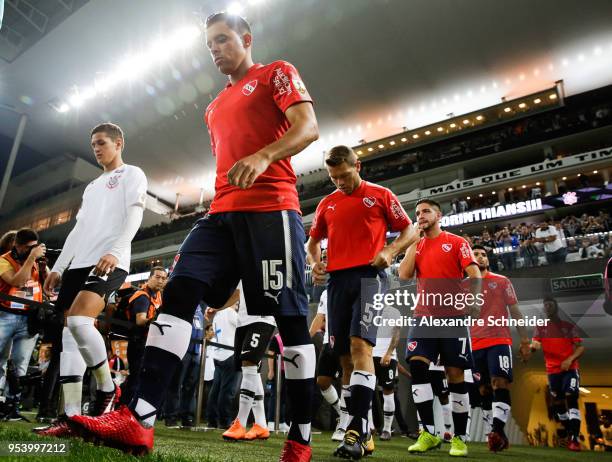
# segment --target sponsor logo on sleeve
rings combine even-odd
[[[280,67],[274,70],[273,83],[279,95],[290,95],[293,91],[290,79],[288,77]]]
[[[400,205],[394,200],[392,200],[390,209],[393,216],[396,220],[399,220],[405,217],[405,215],[404,211]]]
[[[472,256],[472,252],[468,245],[465,242],[461,244],[460,249],[461,253],[463,258],[471,258]]]

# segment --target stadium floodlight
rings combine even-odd
[[[227,13],[231,14],[232,15],[239,15],[243,14],[244,10],[244,6],[239,2],[232,2],[226,9]]]
[[[114,71],[101,77],[96,78],[93,83],[69,98],[67,102],[51,105],[59,112],[67,112],[71,108],[77,108],[83,105],[87,100],[95,98],[98,94],[105,93],[118,84],[125,81],[132,81],[146,73],[154,64],[169,60],[175,53],[187,49],[193,45],[202,33],[200,29],[192,24],[178,29],[164,37],[158,37],[146,51],[127,56],[123,59]]]
[[[413,134],[413,139],[418,139],[419,137],[419,135],[417,134]]]
[[[392,146],[394,146],[396,144],[395,141],[390,141],[389,145],[390,144]]]
[[[539,98],[537,98],[533,100],[534,104],[539,104],[541,103],[541,99]]]
[[[506,107],[505,109],[504,107],[504,112],[508,113],[511,112],[511,108],[510,107]]]
[[[383,149],[385,147],[384,144],[379,144],[378,147],[379,149]]]
[[[406,142],[407,140],[408,139],[404,137],[402,138],[401,139],[402,142]]]

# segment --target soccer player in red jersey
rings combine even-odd
[[[474,372],[480,376],[479,390],[482,398],[483,418],[485,425],[489,426],[488,437],[488,446],[491,451],[497,452],[508,448],[509,442],[504,430],[505,424],[509,416],[511,407],[510,386],[513,377],[512,366],[512,339],[509,327],[497,327],[489,323],[489,317],[499,320],[508,319],[508,312],[513,319],[523,319],[512,283],[504,276],[490,272],[486,249],[480,245],[473,245],[472,251],[481,272],[484,301],[480,316],[485,326],[475,325],[471,327],[471,342],[474,364]],[[516,327],[521,338],[520,351],[521,356],[525,361],[530,355],[530,340],[526,327]]]
[[[552,298],[544,298],[544,310],[549,322],[545,327],[537,326],[531,344],[532,351],[542,350],[544,356],[548,377],[550,393],[553,399],[554,407],[559,419],[567,430],[569,437],[568,449],[572,451],[581,451],[579,440],[581,418],[578,403],[580,382],[578,360],[584,353],[585,349],[574,324],[563,320],[559,317],[559,308],[556,300]]]
[[[297,179],[289,160],[318,138],[318,129],[311,99],[295,67],[284,60],[265,65],[253,63],[251,52],[253,38],[249,24],[240,16],[217,12],[206,20],[206,43],[216,67],[228,78],[228,84],[208,106],[205,116],[217,165],[215,195],[208,214],[197,222],[181,246],[163,296],[161,313],[150,327],[138,389],[130,405],[100,419],[80,418],[72,420],[82,432],[89,433],[108,444],[135,452],[149,452],[153,445],[153,424],[171,377],[188,349],[194,310],[201,300],[211,307],[222,307],[242,280],[249,315],[273,315],[284,343],[285,372],[292,417],[292,425],[280,457],[280,461],[305,462],[311,460],[311,413],[314,388],[315,352],[307,325],[308,304],[305,286],[305,237],[295,185]]]
[[[337,190],[322,199],[317,207],[307,246],[307,258],[312,267],[314,283],[323,283],[329,273],[328,292],[329,337],[333,349],[339,354],[343,373],[343,385],[350,385],[350,398],[348,402],[349,424],[342,442],[333,454],[346,458],[358,459],[369,453],[373,442],[369,442],[368,413],[372,402],[376,381],[372,350],[376,342],[376,327],[373,323],[373,314],[368,308],[372,296],[382,290],[386,279],[384,269],[390,266],[397,255],[418,239],[418,235],[395,195],[388,189],[363,180],[360,176],[361,163],[352,149],[345,146],[336,146],[327,153],[325,161],[329,175]],[[324,238],[328,238],[327,263],[322,263],[320,242]],[[386,246],[386,233],[388,229],[401,233],[392,243]],[[369,284],[362,279],[374,280],[377,284]]]
[[[464,370],[471,368],[469,329],[463,325],[451,329],[423,324],[429,318],[440,320],[448,318],[455,319],[465,316],[467,309],[475,310],[474,303],[469,303],[459,306],[459,293],[464,292],[461,282],[465,272],[472,283],[472,296],[480,293],[480,271],[468,244],[463,238],[440,229],[441,207],[435,200],[421,199],[416,204],[416,218],[423,235],[417,243],[411,245],[400,265],[399,272],[400,279],[410,279],[417,274],[417,294],[421,294],[425,300],[420,299],[413,314],[416,324],[410,330],[407,346],[407,357],[412,377],[412,394],[424,428],[416,443],[407,448],[410,452],[422,453],[440,446],[442,440],[435,434],[433,407],[433,392],[429,375],[429,364],[439,356],[447,374],[451,399],[455,435],[452,439],[449,454],[453,456],[467,456],[468,450],[465,442],[470,408],[468,391],[464,378]],[[451,299],[457,303],[450,306],[439,301],[429,302],[429,295],[451,295]]]

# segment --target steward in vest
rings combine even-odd
[[[162,267],[155,267],[151,270],[149,278],[142,289],[138,290],[130,297],[126,313],[128,320],[136,324],[130,331],[127,351],[127,355],[129,374],[127,381],[122,385],[122,402],[129,403],[136,388],[137,384],[145,348],[148,330],[148,326],[154,319],[161,304],[161,292],[167,280],[167,271]]]

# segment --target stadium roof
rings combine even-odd
[[[241,0],[254,31],[254,60],[261,63],[283,58],[296,65],[315,100],[322,139],[293,162],[299,173],[320,167],[323,151],[337,143],[355,144],[442,119],[449,113],[459,114],[499,102],[502,97],[514,97],[551,86],[561,78],[569,95],[612,83],[612,1],[592,0],[587,4],[577,0],[377,0]],[[204,108],[224,83],[209,58],[201,37],[197,37],[193,46],[171,53],[168,59],[63,113],[57,111],[63,103],[112,73],[128,55],[133,56],[184,27],[198,25],[197,13],[205,3],[205,14],[226,8],[232,1],[109,0],[105,2],[29,0],[29,4],[48,16],[48,26],[41,32],[41,18],[36,24],[16,7],[24,1],[5,0],[5,26],[20,31],[24,38],[20,49],[11,54],[0,46],[0,150],[5,161],[19,118],[8,106],[29,116],[24,138],[25,150],[18,167],[23,170],[45,158],[69,152],[92,161],[88,137],[89,128],[103,120],[119,122],[127,134],[126,161],[142,166],[149,176],[150,191],[171,202],[178,191],[194,203],[203,184],[211,193],[213,164],[208,137],[201,116]]]

